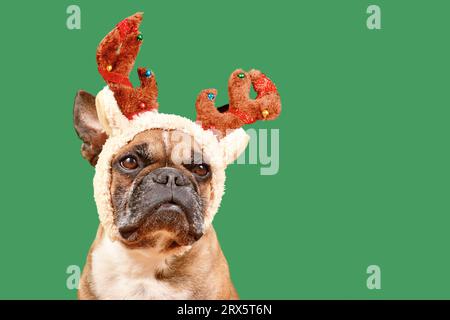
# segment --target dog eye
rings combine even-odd
[[[191,172],[198,176],[203,177],[207,176],[209,172],[209,168],[208,165],[204,164],[196,164],[198,165],[193,165],[189,168]]]
[[[138,163],[137,159],[133,156],[128,156],[126,157],[120,161],[120,165],[124,168],[128,170],[133,170],[137,168],[138,167]]]

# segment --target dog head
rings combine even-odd
[[[97,50],[98,70],[108,85],[95,96],[80,90],[75,98],[74,111],[74,123],[76,131],[82,142],[82,154],[95,168],[94,193],[101,224],[111,239],[120,241],[130,248],[149,247],[159,247],[164,251],[188,247],[202,237],[211,224],[220,204],[224,189],[226,167],[245,150],[249,137],[240,126],[262,119],[272,119],[278,115],[281,109],[279,96],[273,83],[260,72],[236,70],[229,79],[230,104],[225,108],[215,108],[214,101],[217,93],[215,89],[203,90],[198,97],[196,105],[198,114],[197,122],[175,115],[158,113],[156,76],[149,69],[137,68],[141,86],[133,89],[128,75],[132,69],[143,38],[138,29],[143,15],[138,13],[120,22],[101,42]],[[250,99],[249,92],[252,83],[257,95],[256,99]]]
[[[105,230],[112,239],[121,241],[130,248],[156,246],[165,251],[187,246],[200,239],[210,225],[220,204],[224,188],[225,170],[228,164],[234,161],[245,148],[249,138],[243,129],[235,130],[220,140],[211,130],[205,130],[199,125],[183,117],[152,112],[145,112],[128,121],[124,116],[120,121],[106,120],[109,124],[110,134],[106,134],[96,110],[100,106],[120,110],[110,89],[106,86],[95,98],[82,90],[76,95],[74,107],[74,122],[76,131],[83,142],[81,155],[97,168],[94,179],[94,192],[101,223]],[[110,112],[116,117],[120,113]],[[120,122],[120,126],[111,125]]]

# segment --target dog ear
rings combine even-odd
[[[79,137],[83,142],[81,149],[82,156],[93,166],[97,164],[98,157],[107,138],[107,136],[102,127],[98,118],[95,102],[95,97],[87,92],[82,90],[78,91],[74,101],[73,118],[75,131]]]

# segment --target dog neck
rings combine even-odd
[[[99,254],[107,256],[114,260],[123,261],[130,263],[125,265],[124,273],[132,275],[154,274],[156,276],[164,272],[170,268],[173,263],[180,259],[185,255],[188,255],[192,248],[192,246],[184,246],[169,252],[163,250],[163,244],[166,242],[164,232],[161,232],[160,239],[154,246],[142,248],[129,248],[118,240],[112,240],[105,234],[102,235],[98,248],[96,251]]]
[[[91,252],[91,282],[93,284],[92,293],[99,299],[190,299],[203,291],[207,291],[209,296],[219,289],[217,279],[220,283],[229,282],[228,269],[224,263],[224,258],[217,240],[215,232],[212,226],[205,232],[203,237],[189,248],[185,248],[184,252],[175,254],[160,253],[159,248],[130,249],[118,241],[113,241],[103,232],[99,232]],[[223,278],[222,274],[226,274],[227,278]],[[221,270],[218,266],[225,268]]]

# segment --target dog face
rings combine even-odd
[[[209,196],[211,192],[212,169],[201,153],[201,149],[191,136],[177,130],[150,129],[136,135],[133,140],[119,150],[111,160],[111,196],[114,213],[114,220],[123,243],[129,247],[161,246],[165,249],[173,249],[191,244],[202,237],[204,230],[205,210],[208,206]]]

